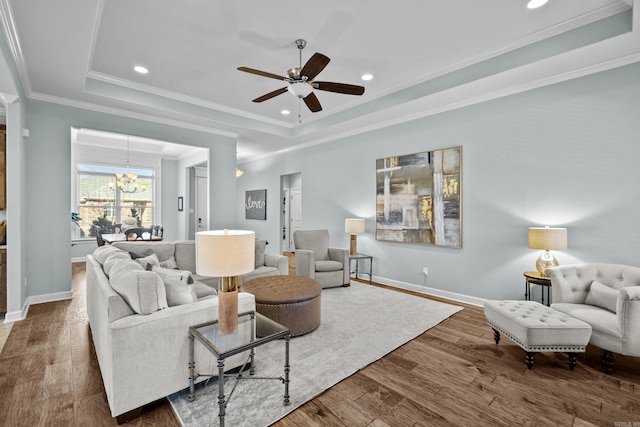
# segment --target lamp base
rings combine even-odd
[[[551,268],[559,265],[558,261],[555,258],[548,250],[536,261],[536,268],[539,273],[544,276],[548,275],[544,272],[549,268]]]
[[[353,233],[350,236],[350,255],[354,256],[357,255],[357,235]]]
[[[238,279],[237,275],[232,277],[225,277],[221,278],[221,284],[218,294],[218,332],[223,335],[235,333],[238,328],[238,288],[237,283]]]

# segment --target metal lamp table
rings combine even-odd
[[[224,426],[225,413],[227,404],[231,398],[239,381],[245,379],[271,379],[281,381],[284,385],[284,406],[289,405],[289,374],[290,370],[289,357],[290,332],[287,328],[272,320],[254,311],[250,311],[238,314],[238,329],[235,333],[223,335],[218,332],[218,320],[189,327],[189,389],[188,400],[192,402],[195,398],[195,380],[199,377],[206,376],[211,377],[215,374],[202,374],[196,373],[194,354],[194,344],[196,340],[206,347],[217,359],[218,394],[219,418],[220,426]],[[254,364],[255,348],[259,346],[281,338],[285,339],[285,361],[283,377],[256,377]],[[241,353],[249,351],[249,355],[238,373],[224,374],[224,363],[227,358]],[[227,398],[224,389],[226,378],[235,378],[236,381]],[[249,376],[244,376],[243,372],[249,363]]]
[[[372,280],[372,268],[373,256],[364,254],[358,253],[354,255],[349,255],[349,261],[351,265],[351,261],[355,260],[355,278],[358,279],[359,273],[359,264],[360,260],[369,260],[369,273],[364,272],[361,274],[368,274],[370,283]],[[350,272],[353,273],[353,271]]]

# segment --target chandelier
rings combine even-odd
[[[115,190],[115,185],[117,185],[120,191],[124,193],[133,193],[142,192],[146,190],[149,184],[145,183],[140,183],[136,182],[137,178],[136,174],[129,172],[129,137],[127,137],[127,154],[126,173],[115,173],[116,178],[115,182],[109,182],[109,187]]]

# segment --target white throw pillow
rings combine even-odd
[[[139,263],[144,269],[149,270],[148,265],[151,265],[151,267],[160,267],[160,262],[156,254],[154,253],[150,255],[142,258],[136,258],[135,261]]]
[[[105,246],[100,246],[96,249],[94,251],[92,255],[100,265],[104,265],[104,263],[108,257],[114,253],[123,252],[123,251],[117,248],[110,245],[103,245]]]
[[[191,273],[188,271],[175,270],[158,267],[154,267],[152,271],[158,274],[164,283],[168,306],[173,306],[191,303],[197,300],[196,295],[191,277]]]
[[[134,312],[141,314],[149,314],[168,307],[164,283],[158,274],[151,271],[142,270],[140,266],[133,266],[131,262],[122,260],[116,263],[111,269],[111,274],[109,278],[110,283],[114,290],[127,302]]]
[[[585,300],[585,304],[596,306],[603,308],[616,314],[616,308],[619,290],[607,286],[599,282],[595,281],[591,285],[589,291]]]
[[[126,261],[130,262],[131,260],[130,256],[127,252],[121,251],[116,251],[118,252],[111,253],[105,261],[103,265],[103,269],[106,275],[109,276],[111,272],[111,270],[115,265],[117,263],[122,261]],[[142,269],[138,263],[133,262],[132,264]]]

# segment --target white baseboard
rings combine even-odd
[[[428,287],[394,280],[376,276],[371,279],[375,282],[402,289],[409,290],[415,292],[438,297],[481,307],[484,305],[485,299],[470,296]]]
[[[64,300],[72,299],[74,295],[72,290],[69,291],[47,294],[32,296],[27,297],[24,303],[21,311],[6,312],[4,323],[15,322],[26,318],[30,305],[50,302]]]

